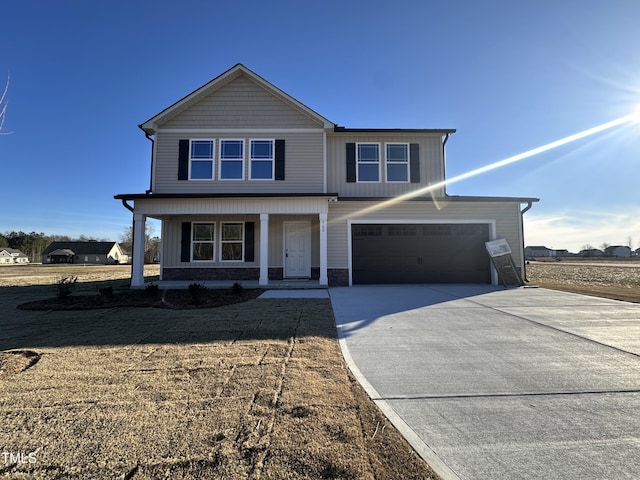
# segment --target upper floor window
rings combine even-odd
[[[274,140],[250,140],[250,179],[255,180],[274,180]]]
[[[244,140],[224,140],[220,140],[220,163],[219,178],[222,180],[242,180],[244,177]]]
[[[409,144],[403,143],[386,143],[386,182],[409,182]]]
[[[380,182],[380,144],[376,143],[358,143],[356,147],[357,181],[360,182]]]
[[[189,154],[190,179],[213,179],[214,145],[214,140],[191,140]]]

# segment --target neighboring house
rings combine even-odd
[[[589,258],[593,258],[602,257],[605,255],[603,251],[598,249],[585,249],[580,251],[577,255],[581,257]]]
[[[116,242],[82,241],[54,241],[46,248],[42,254],[42,264],[57,263],[96,264],[116,264],[127,263],[128,259],[128,255],[121,249],[120,245]]]
[[[615,257],[626,258],[631,257],[631,251],[630,247],[626,246],[610,246],[605,249],[605,257]]]
[[[29,263],[29,257],[21,251],[17,249],[7,248],[2,248],[0,251],[0,265],[5,264],[25,264]]]
[[[552,250],[544,246],[527,246],[524,250],[525,258],[533,258],[550,257]]]
[[[134,215],[132,286],[143,286],[144,231],[147,216],[162,221],[161,280],[256,280],[261,286],[280,279],[313,279],[321,285],[344,285],[378,283],[498,283],[484,244],[490,239],[505,238],[511,247],[516,265],[524,269],[522,215],[538,198],[449,196],[445,190],[445,145],[455,129],[403,129],[347,128],[334,124],[242,65],[237,65],[140,125],[152,145],[150,188],[147,192],[115,195]]]

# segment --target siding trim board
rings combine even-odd
[[[326,129],[318,128],[160,128],[156,131],[159,134],[212,135],[244,134],[248,135],[257,134],[267,134],[271,133],[275,134],[292,133],[324,133]]]

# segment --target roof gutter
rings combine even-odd
[[[134,208],[130,205],[127,203],[127,199],[126,198],[122,198],[121,200],[124,207],[126,208],[133,213],[134,213]]]
[[[528,200],[527,205],[524,209],[521,210],[521,215],[524,215],[527,211],[531,209],[532,207],[533,202]]]

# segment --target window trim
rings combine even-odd
[[[411,160],[410,143],[408,142],[385,142],[385,146],[384,150],[385,154],[385,183],[398,183],[402,184],[406,183],[410,183],[411,179],[411,173],[410,158]],[[393,161],[390,162],[388,156],[388,147],[392,145],[403,145],[406,149],[406,161],[403,162]],[[394,165],[406,165],[406,180],[389,180],[388,169],[389,164]]]
[[[246,140],[242,138],[219,138],[218,141],[218,180],[223,181],[245,181],[245,169],[246,147],[245,149]],[[242,148],[242,157],[238,159],[226,159],[222,157],[222,148],[223,142],[228,142],[226,141],[241,142]],[[222,173],[222,167],[223,161],[228,162],[241,162],[241,178],[223,178]]]
[[[194,138],[189,140],[188,163],[188,177],[189,181],[211,181],[215,179],[215,164],[216,140],[211,138]],[[192,158],[192,148],[193,142],[212,142],[212,153],[211,159]],[[197,162],[211,161],[211,178],[193,178],[192,173],[192,165],[194,161]]]
[[[381,156],[381,142],[356,142],[355,146],[356,174],[356,183],[382,183],[381,165],[382,161]],[[362,145],[376,145],[378,149],[378,158],[376,162],[368,161],[361,161],[359,147]],[[378,180],[360,180],[360,172],[359,165],[377,165],[378,169],[377,168]]]
[[[275,181],[275,139],[269,138],[254,138],[249,140],[249,149],[248,153],[249,169],[249,176],[248,180],[253,181]],[[253,142],[271,142],[271,159],[266,159],[260,158],[255,160],[252,155],[252,148]],[[253,161],[271,161],[271,178],[253,178]]]
[[[192,221],[191,224],[190,247],[190,262],[214,263],[216,260],[215,252],[216,254],[216,238],[217,240],[216,222],[204,221]],[[208,243],[212,244],[212,259],[208,260],[196,259],[194,257],[194,245],[196,242],[194,239],[195,228],[194,228],[196,224],[203,224],[212,225],[213,236],[213,240],[209,241],[196,241],[199,243]]]
[[[245,255],[245,251],[246,229],[244,221],[220,221],[219,260],[220,263],[237,263],[244,262]],[[239,260],[227,260],[223,259],[223,245],[226,243],[240,243],[242,248],[241,259]],[[229,240],[225,241],[223,238],[223,229],[225,224],[238,224],[242,226],[242,240]]]

